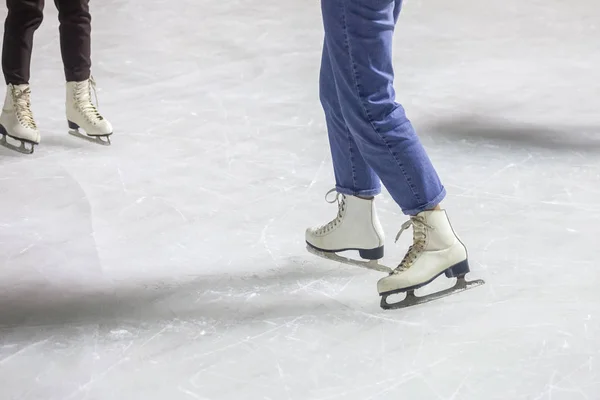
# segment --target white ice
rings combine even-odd
[[[42,131],[42,142],[31,157],[0,148],[0,399],[5,400],[231,400],[348,400],[359,399],[474,400],[600,400],[600,3],[596,0],[407,0],[396,35],[395,52],[398,98],[405,106],[450,194],[444,204],[470,252],[473,278],[484,278],[487,285],[412,309],[383,312],[375,287],[380,273],[330,262],[308,254],[302,241],[306,225],[327,222],[337,211],[322,198],[334,183],[317,83],[322,34],[318,1],[92,0],[94,78],[98,81],[100,109],[115,125],[112,147],[104,147],[69,136],[64,115],[64,88],[55,6],[47,0],[45,22],[36,35],[32,79],[34,112]],[[378,203],[388,237],[385,263],[398,263],[409,242],[406,236],[395,246],[392,240],[405,218],[386,193]],[[440,277],[431,290],[447,287],[451,282]]]

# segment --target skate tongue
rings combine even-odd
[[[82,111],[92,119],[95,119],[99,121],[103,119],[97,108],[98,101],[97,94],[95,88],[95,82],[91,76],[88,81],[78,82],[75,87],[76,95],[77,100],[80,106]],[[93,90],[95,101],[95,105],[92,101],[91,94]]]
[[[425,235],[424,228],[432,230],[436,229],[425,221],[424,218],[418,216],[414,216],[404,223],[402,225],[400,230],[396,236],[395,241],[396,242],[398,241],[404,231],[413,226],[414,237],[417,240],[422,238],[420,237]],[[419,236],[419,238],[416,237]]]
[[[426,229],[435,229],[421,217],[415,216],[403,224],[396,237],[396,243],[403,232],[412,226],[413,228],[413,243],[409,248],[404,258],[394,271],[395,273],[402,272],[410,268],[416,259],[418,254],[425,250],[427,236]]]
[[[17,89],[14,97],[15,107],[19,120],[22,124],[28,128],[33,129],[37,129],[31,110],[30,99],[30,89],[28,85],[18,85],[23,87],[23,89]]]

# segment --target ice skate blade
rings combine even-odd
[[[92,135],[83,134],[77,130],[70,129],[69,132],[72,136],[78,137],[88,141],[102,145],[107,146],[111,145],[110,139],[110,135],[112,135],[112,133],[107,135],[98,135],[90,136]]]
[[[313,247],[307,243],[306,247],[310,253],[325,259],[342,263],[372,270],[389,274],[394,270],[386,266],[381,264],[376,260],[372,260],[366,261],[356,260],[346,257],[344,257],[332,252],[325,252],[317,249]]]
[[[406,297],[401,301],[394,303],[388,303],[387,298],[393,294],[404,293],[401,291],[395,291],[383,293],[381,295],[381,301],[380,305],[382,309],[387,310],[405,308],[426,303],[477,287],[486,283],[483,280],[479,279],[471,281],[467,281],[464,276],[458,278],[454,286],[450,288],[424,296],[416,296],[413,289],[406,291]]]
[[[0,145],[11,150],[16,151],[23,154],[32,154],[34,151],[34,147],[38,144],[27,140],[16,138],[5,133],[0,130]],[[16,146],[9,142],[8,143],[7,137],[9,137],[20,142],[20,146]],[[29,149],[25,144],[29,144],[30,145]]]

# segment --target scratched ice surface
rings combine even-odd
[[[64,92],[57,36],[56,12],[49,1],[45,21],[36,38],[32,83],[34,111],[43,133],[42,144],[31,157],[0,149],[0,400],[243,399],[300,400],[395,399],[444,400],[591,400],[600,398],[600,31],[600,4],[596,0],[406,1],[395,45],[398,93],[451,194],[445,204],[469,250],[474,277],[488,280],[484,287],[412,309],[384,312],[379,307],[375,284],[381,274],[324,261],[303,250],[304,226],[324,222],[336,213],[322,198],[333,182],[323,118],[318,101],[317,81],[322,31],[317,1],[104,0],[92,2],[94,30],[94,72],[99,85],[100,108],[116,127],[112,148],[104,148],[67,135],[63,112]],[[378,204],[388,237],[386,263],[398,262],[409,243],[406,236],[395,246],[392,240],[404,219],[386,194]],[[432,289],[444,288],[451,282],[439,280]]]

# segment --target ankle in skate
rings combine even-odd
[[[402,261],[390,275],[379,280],[378,285],[378,290],[381,295],[410,291],[426,285],[443,273],[449,278],[455,277],[461,278],[469,272],[469,268],[466,249],[453,230],[446,213],[444,210],[424,211],[413,217],[403,225],[396,239],[397,240],[403,231],[413,226],[413,242]]]
[[[31,91],[28,84],[22,84],[18,85],[8,84],[6,94],[5,100],[0,117],[0,144],[8,148],[27,154],[33,153],[35,145],[39,144],[40,140],[40,134],[35,121],[31,108]],[[19,142],[19,146],[13,144],[8,141],[8,137]],[[26,144],[30,144],[29,148]]]
[[[92,90],[96,98],[96,104],[98,104],[95,87],[95,82],[91,76],[89,79],[79,82],[67,82],[66,87],[67,91],[66,100],[66,112],[70,133],[76,136],[88,139],[103,144],[110,144],[109,136],[113,133],[113,128],[109,121],[102,116],[92,101]],[[85,132],[85,137],[80,131],[81,128]]]
[[[335,219],[322,226],[307,229],[305,235],[306,243],[311,247],[325,253],[335,253],[350,250],[357,250],[363,259],[373,260],[382,259],[384,252],[384,233],[377,215],[375,206],[374,199],[366,199],[337,193],[334,200],[327,202],[332,203],[338,201],[338,213]],[[327,193],[326,198],[332,193],[337,190],[333,189]]]

